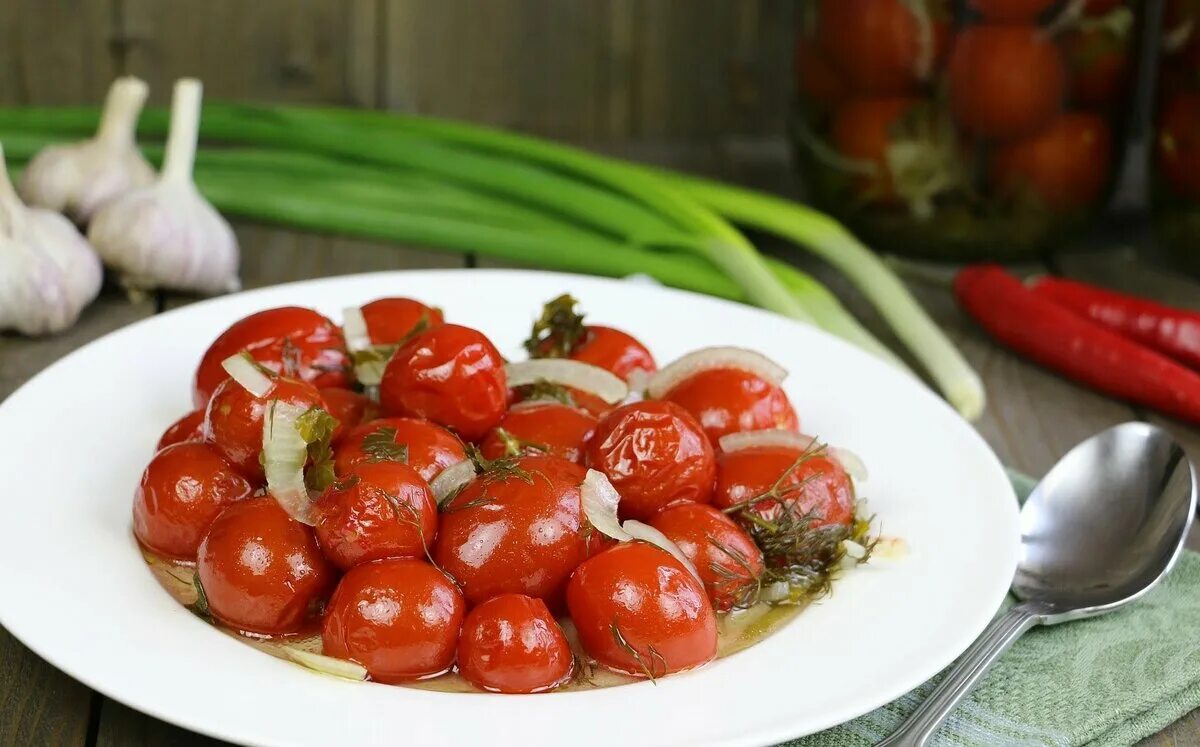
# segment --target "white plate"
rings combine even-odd
[[[999,462],[978,435],[937,397],[910,377],[821,332],[750,307],[647,285],[551,273],[471,270],[372,274],[284,285],[200,303],[131,325],[56,362],[0,405],[0,499],[8,528],[0,545],[0,623],[52,664],[89,686],[140,711],[229,741],[268,745],[396,744],[517,745],[764,745],[811,733],[861,715],[903,694],[943,668],[979,634],[1002,600],[1016,565],[1018,535],[1016,501]],[[189,408],[191,376],[202,352],[221,329],[248,313],[281,305],[309,305],[338,320],[341,308],[387,295],[410,295],[444,307],[448,320],[484,329],[505,355],[515,356],[541,303],[567,290],[579,297],[590,319],[632,330],[662,363],[699,346],[731,343],[763,351],[791,370],[785,386],[807,431],[859,453],[870,469],[865,491],[887,534],[904,537],[911,551],[899,560],[879,560],[839,580],[834,594],[758,645],[695,672],[604,690],[528,696],[441,693],[329,679],[255,651],[206,625],[169,598],[145,568],[130,531],[131,493],[162,429]]]

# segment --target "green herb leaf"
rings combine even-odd
[[[395,439],[397,434],[396,428],[388,426],[378,429],[365,436],[361,443],[361,448],[371,464],[386,461],[393,461],[408,464],[408,444],[397,443]]]
[[[323,491],[336,481],[331,443],[333,433],[338,424],[338,420],[322,408],[314,406],[310,408],[296,420],[295,428],[308,447],[309,465],[305,472],[305,481],[310,490]]]
[[[197,600],[187,607],[188,610],[207,622],[213,623],[214,621],[209,604],[207,595],[200,580],[198,572],[192,575],[192,582],[197,594]]]
[[[569,389],[565,386],[542,379],[538,379],[534,383],[514,388],[519,401],[553,401],[572,407],[577,407],[576,403]]]
[[[582,315],[575,310],[578,301],[568,294],[564,294],[545,304],[541,316],[533,325],[530,337],[525,341],[524,347],[533,358],[549,357],[568,357],[579,343],[583,341],[587,334]]]

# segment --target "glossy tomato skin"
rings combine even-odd
[[[407,464],[418,472],[423,479],[431,481],[444,469],[467,458],[464,446],[456,436],[443,427],[425,420],[410,418],[382,418],[365,423],[349,431],[335,450],[335,468],[338,475],[348,475],[360,464],[372,461],[373,457],[363,449],[364,440],[372,434],[387,429],[392,435],[392,442],[406,446],[408,459]]]
[[[856,189],[861,194],[885,203],[897,201],[886,157],[896,126],[917,104],[916,98],[892,97],[851,99],[835,109],[830,131],[832,144],[842,154],[850,158],[873,163],[876,167],[875,175],[863,175],[855,178]]]
[[[639,369],[651,374],[657,370],[657,364],[649,350],[639,341],[631,335],[619,329],[598,325],[586,325],[586,337],[572,349],[570,358],[602,368],[626,380],[632,372]]]
[[[580,489],[586,470],[571,462],[552,456],[521,457],[516,464],[526,477],[487,475],[476,478],[444,506],[433,560],[459,583],[468,602],[473,605],[500,594],[519,593],[545,600],[553,610],[561,607],[563,591],[570,574],[587,555],[588,528],[583,518]]]
[[[398,344],[419,329],[431,329],[444,324],[442,311],[414,299],[402,297],[391,297],[374,300],[361,308],[371,342],[375,344]]]
[[[567,591],[567,605],[585,651],[604,667],[637,677],[658,677],[699,666],[713,659],[717,649],[717,629],[716,616],[702,585],[685,566],[664,550],[646,543],[635,541],[620,544],[585,561],[572,576]],[[638,653],[637,659],[629,651],[630,647]]]
[[[472,441],[481,438],[500,421],[506,409],[508,393],[503,359],[489,339],[475,329],[447,324],[420,334],[397,351],[386,367],[380,386],[381,404],[386,415],[426,418],[451,429],[464,439]]]
[[[215,340],[203,356],[195,376],[194,398],[197,409],[205,406],[217,388],[228,376],[221,365],[225,359],[244,350],[269,369],[292,376],[294,372],[284,372],[285,358],[292,354],[299,365],[295,377],[319,387],[346,386],[349,382],[350,363],[341,331],[330,320],[313,310],[300,307],[282,307],[256,313],[242,319],[230,327]]]
[[[1026,23],[1034,21],[1045,11],[1054,4],[1056,0],[971,0],[970,4],[982,14],[989,21],[1008,23]]]
[[[365,395],[348,389],[337,387],[328,387],[319,390],[322,399],[325,403],[327,410],[339,423],[332,442],[337,444],[349,431],[364,422],[377,418],[379,413],[377,404]]]
[[[253,487],[210,445],[197,441],[187,441],[173,444],[158,452],[144,471],[134,496],[133,515],[133,531],[142,544],[156,553],[169,558],[188,561],[195,560],[197,548],[213,520],[228,506],[251,495]]]
[[[354,567],[343,577],[328,604],[322,631],[323,650],[326,655],[356,661],[364,666],[373,680],[387,684],[427,678],[447,671],[454,663],[457,642],[465,611],[465,603],[459,590],[439,571],[425,562],[411,559],[389,559],[365,563]]]
[[[1160,114],[1158,138],[1156,144],[1157,161],[1163,175],[1174,192],[1190,200],[1200,200],[1200,93],[1185,93],[1173,96],[1164,105]]]
[[[901,0],[821,0],[817,24],[818,36],[822,48],[836,69],[841,71],[853,91],[861,95],[872,96],[907,93],[919,85],[920,28],[917,19]]]
[[[676,403],[663,401],[643,401],[622,406],[601,419],[585,450],[587,465],[604,473],[621,495],[620,517],[644,520],[666,506],[680,502],[706,503],[710,500],[715,470],[715,462],[713,449],[701,426],[688,411]]]
[[[1000,193],[1020,198],[1023,194],[1031,196],[1054,212],[1066,212],[1090,206],[1099,200],[1108,181],[1112,147],[1110,131],[1104,118],[1094,114],[1074,112],[1061,115],[1043,130],[1033,136],[1000,146],[993,152],[989,176]]]
[[[198,409],[190,412],[180,418],[167,428],[157,444],[156,451],[160,451],[168,446],[178,443],[203,440],[203,424],[205,416],[205,409]]]
[[[661,510],[648,523],[673,541],[697,569],[709,598],[716,610],[727,611],[747,599],[747,591],[755,587],[764,569],[763,557],[761,551],[747,533],[725,514],[709,505],[697,504],[681,504]]]
[[[272,389],[262,398],[258,398],[232,379],[228,379],[220,384],[209,403],[204,424],[205,438],[228,460],[254,484],[260,485],[266,481],[259,457],[263,444],[263,428],[264,416],[272,401],[290,403],[306,409],[314,407],[324,408],[325,404],[316,388],[307,383],[293,379],[276,378]]]
[[[663,398],[680,405],[695,417],[715,448],[721,436],[735,432],[766,429],[799,430],[799,421],[786,393],[778,386],[751,373],[733,369],[712,369],[699,372],[679,383],[665,394]]]
[[[1129,46],[1126,41],[1104,29],[1085,29],[1070,31],[1062,37],[1061,42],[1069,72],[1069,87],[1071,99],[1080,106],[1109,112],[1122,102],[1129,85],[1131,70]]]
[[[480,450],[487,459],[494,459],[510,456],[504,434],[532,445],[520,453],[546,453],[577,463],[583,463],[583,446],[594,430],[598,419],[583,410],[554,402],[538,402],[509,410],[497,427],[490,432],[481,443]]]
[[[343,571],[361,562],[392,557],[423,557],[436,538],[438,525],[437,504],[427,482],[411,466],[393,461],[359,464],[346,476],[326,490],[314,505],[315,531],[319,543],[328,558]]]
[[[490,599],[473,608],[466,616],[458,643],[457,660],[459,674],[477,687],[488,691],[514,694],[544,692],[570,680],[575,659],[561,628],[542,600],[518,594],[505,594]]]
[[[852,481],[841,465],[827,455],[812,456],[789,473],[781,486],[802,492],[788,496],[789,507],[799,515],[815,512],[814,526],[838,524],[848,526],[853,522],[856,497]],[[778,446],[760,446],[722,454],[718,458],[717,481],[713,496],[713,506],[721,510],[745,502],[764,493],[795,464],[802,452],[798,448]],[[755,504],[752,508],[766,519],[777,515],[780,509],[778,502],[768,499]]]
[[[1066,71],[1059,49],[1041,29],[1027,25],[975,26],[960,32],[951,57],[949,70],[951,108],[959,124],[970,133],[983,138],[1010,139],[1031,135],[1047,124],[1060,110],[1066,91]]]
[[[295,633],[317,617],[337,579],[336,572],[323,555],[310,528],[290,518],[272,497],[260,496],[238,501],[224,510],[213,522],[198,549],[197,569],[212,615],[224,623],[243,632],[272,635]]]

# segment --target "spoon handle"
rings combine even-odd
[[[980,637],[968,648],[930,695],[893,734],[878,743],[877,747],[922,747],[966,694],[974,687],[998,657],[1022,635],[1041,621],[1040,611],[1030,604],[1019,604],[993,621]]]

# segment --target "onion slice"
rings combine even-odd
[[[630,519],[625,521],[621,527],[634,539],[641,540],[653,544],[668,552],[685,566],[703,586],[703,580],[692,562],[677,545],[656,528],[642,522]]]
[[[755,447],[782,447],[793,448],[803,451],[811,448],[816,439],[811,436],[784,429],[764,429],[766,430],[745,431],[730,433],[723,436],[718,440],[718,445],[721,451],[728,454]]]
[[[269,493],[292,518],[311,527],[314,523],[311,513],[311,502],[304,476],[304,468],[308,458],[308,445],[302,437],[297,426],[297,420],[308,410],[298,405],[276,400],[271,403],[266,412],[263,425],[263,462]]]
[[[304,667],[317,672],[349,680],[362,681],[366,680],[368,673],[366,668],[355,662],[319,654],[293,646],[283,646],[279,648],[289,660]]]
[[[348,349],[352,352],[364,349],[371,345],[370,337],[365,318],[360,307],[348,307],[343,310],[343,334]]]
[[[854,452],[848,449],[840,447],[831,447],[829,451],[829,456],[839,463],[851,478],[857,483],[867,482],[869,474],[865,462]]]
[[[242,352],[229,357],[222,362],[222,368],[240,385],[256,397],[262,398],[271,391],[274,386],[273,380],[263,372],[258,363],[248,353]]]
[[[475,466],[471,459],[466,459],[443,469],[430,483],[430,487],[436,498],[439,507],[450,497],[456,493],[476,476]]]
[[[742,348],[729,346],[703,348],[689,353],[674,361],[653,375],[648,382],[647,393],[652,398],[660,398],[681,382],[700,372],[713,369],[734,369],[753,374],[776,385],[780,384],[786,377],[788,372],[780,365],[758,352]]]
[[[506,366],[508,386],[512,388],[533,384],[541,380],[589,392],[601,398],[608,404],[615,404],[625,399],[629,392],[629,387],[621,378],[602,368],[578,361],[559,358],[547,358],[511,363]]]
[[[581,501],[585,516],[592,526],[606,536],[622,542],[632,540],[632,535],[621,527],[618,518],[618,509],[620,496],[605,474],[595,469],[589,469],[581,486]]]

